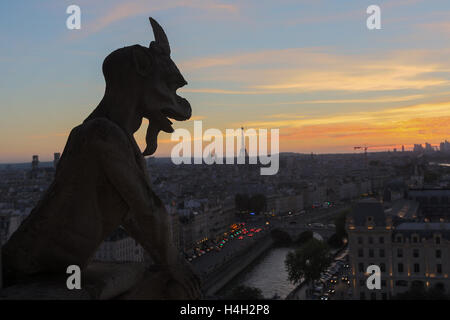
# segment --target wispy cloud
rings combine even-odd
[[[233,13],[238,11],[237,5],[220,2],[215,0],[211,1],[201,0],[183,0],[173,1],[153,0],[151,1],[128,1],[125,3],[120,3],[114,6],[113,6],[104,13],[91,22],[84,28],[89,34],[97,32],[112,24],[125,19],[139,15],[152,13],[181,7],[197,9],[207,13],[215,12],[220,14]]]
[[[370,92],[374,91],[413,90],[421,90],[427,88],[446,85],[450,82],[441,72],[450,69],[448,61],[442,59],[444,53],[440,51],[424,50],[408,50],[389,52],[382,55],[365,54],[355,55],[326,53],[323,49],[317,48],[300,49],[294,48],[281,50],[268,50],[224,56],[206,57],[183,62],[182,69],[198,81],[212,83],[210,88],[190,88],[190,92],[234,94],[296,93],[318,91]],[[226,82],[236,84],[239,88],[230,89],[226,87],[212,87],[216,83],[222,86]]]
[[[180,92],[197,93],[217,94],[236,95],[258,95],[266,93],[275,93],[275,91],[268,91],[262,92],[259,90],[229,90],[225,89],[205,88],[192,88],[194,89],[188,88],[183,88],[179,90]]]
[[[450,116],[450,102],[442,102],[440,103],[431,103],[415,105],[404,107],[397,107],[374,111],[364,111],[341,114],[336,114],[324,116],[312,117],[296,119],[289,115],[287,115],[286,119],[278,120],[268,120],[247,122],[245,126],[258,127],[301,127],[311,125],[334,124],[363,123],[372,123],[376,124],[385,123],[392,121],[402,121],[406,119],[417,118],[425,118],[445,116]]]
[[[320,100],[322,99],[314,100],[309,100],[286,102],[280,102],[276,105],[290,105],[313,104],[346,104],[375,103],[398,102],[402,102],[414,100],[423,98],[426,95],[418,94],[417,95],[395,96],[391,96],[375,97],[360,99],[338,99]]]

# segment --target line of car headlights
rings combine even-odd
[[[342,260],[338,260],[331,268],[321,275],[321,280],[315,283],[314,292],[313,296],[321,300],[328,300],[331,296],[335,294],[335,287],[338,283],[339,279],[339,275],[344,269],[348,270],[350,268],[349,264]],[[343,274],[340,278],[341,281],[349,286],[350,286],[350,281],[347,275]]]

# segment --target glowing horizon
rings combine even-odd
[[[70,130],[85,119],[103,97],[104,86],[101,64],[105,56],[117,48],[138,43],[146,46],[153,38],[147,19],[149,15],[157,19],[167,32],[172,49],[172,56],[189,84],[178,92],[191,102],[194,118],[186,122],[176,122],[174,128],[192,129],[193,120],[202,120],[205,128],[276,128],[280,128],[280,152],[312,153],[355,153],[354,146],[369,145],[368,152],[396,148],[399,152],[403,144],[408,151],[415,144],[429,143],[435,146],[450,138],[450,47],[446,44],[450,38],[450,2],[438,0],[432,9],[425,0],[377,0],[382,12],[382,29],[370,31],[365,27],[366,9],[373,2],[352,0],[339,3],[332,1],[253,1],[155,0],[150,3],[141,1],[76,1],[82,11],[82,30],[68,30],[65,26],[65,8],[72,2],[51,0],[43,4],[18,1],[0,4],[0,33],[4,39],[0,56],[0,65],[6,76],[0,80],[0,128],[0,163],[27,162],[37,153],[42,161],[52,161],[54,152],[62,152]],[[157,157],[169,156],[172,143],[168,134],[160,134]],[[135,135],[138,144],[144,148],[144,125]]]

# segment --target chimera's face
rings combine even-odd
[[[144,117],[151,118],[159,118],[156,120],[163,122],[161,126],[162,130],[167,132],[166,128],[171,127],[171,122],[166,118],[170,118],[179,121],[188,120],[191,116],[192,111],[189,102],[184,98],[177,95],[176,91],[187,83],[174,63],[169,56],[161,55],[156,57],[153,65],[155,68],[151,78],[146,81],[145,90],[145,96]]]

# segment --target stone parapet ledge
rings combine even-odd
[[[99,300],[131,298],[146,298],[139,296],[139,291],[135,291],[145,279],[149,278],[152,273],[148,271],[143,263],[93,263],[81,272],[81,289],[75,289],[71,290],[67,289],[66,283],[67,279],[70,275],[41,277],[34,280],[0,289],[0,300]],[[145,291],[148,295],[153,292],[149,288]],[[157,294],[153,293],[153,297],[157,298]]]

